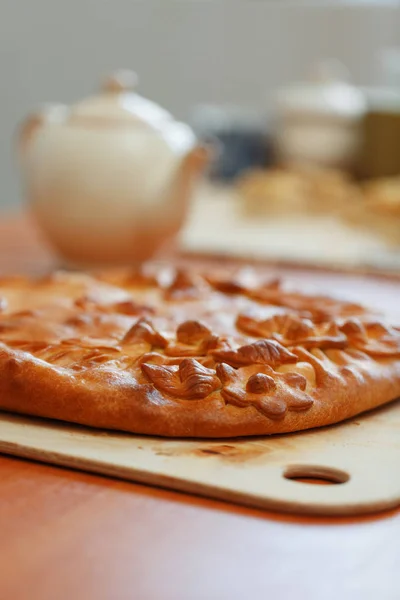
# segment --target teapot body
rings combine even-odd
[[[150,258],[175,236],[183,224],[193,185],[206,160],[205,149],[197,145],[194,134],[186,125],[173,121],[169,114],[159,110],[155,124],[131,118],[130,113],[123,113],[123,120],[117,113],[102,115],[94,114],[93,107],[99,112],[98,102],[84,104],[85,114],[76,117],[65,107],[52,107],[27,119],[20,133],[20,159],[26,194],[31,211],[44,234],[55,249],[67,262],[75,264],[125,264]],[[140,97],[129,95],[141,109],[156,106]],[[106,96],[106,102],[114,107],[114,97]]]

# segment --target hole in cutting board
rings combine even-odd
[[[299,483],[316,484],[341,484],[347,482],[350,478],[349,474],[343,471],[329,467],[306,465],[293,465],[287,467],[283,474],[285,478]]]

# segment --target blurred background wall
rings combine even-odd
[[[304,77],[310,65],[320,57],[336,57],[347,65],[356,84],[367,85],[379,83],[379,58],[381,49],[400,44],[400,2],[286,2],[282,1],[234,2],[201,1],[197,2],[135,2],[131,0],[0,0],[0,71],[2,75],[0,123],[0,208],[18,208],[20,193],[12,149],[17,124],[31,109],[43,102],[72,102],[91,92],[104,74],[119,67],[134,68],[140,76],[140,91],[169,109],[179,118],[188,119],[193,106],[200,103],[232,103],[264,112],[268,104],[268,94],[287,82]]]

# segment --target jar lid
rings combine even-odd
[[[363,92],[348,82],[349,76],[345,67],[336,61],[324,61],[316,65],[308,81],[293,84],[279,91],[276,97],[276,107],[279,112],[288,116],[303,116],[334,117],[345,120],[352,120],[362,117],[366,110],[366,101]]]

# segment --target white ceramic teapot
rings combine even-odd
[[[54,248],[71,264],[88,264],[127,263],[146,259],[153,255],[178,232],[184,220],[192,185],[207,161],[207,150],[198,144],[192,131],[187,125],[175,121],[167,111],[133,92],[136,81],[136,75],[129,71],[121,71],[107,79],[100,93],[71,107],[53,105],[27,118],[20,131],[20,157],[27,194],[34,216]]]

